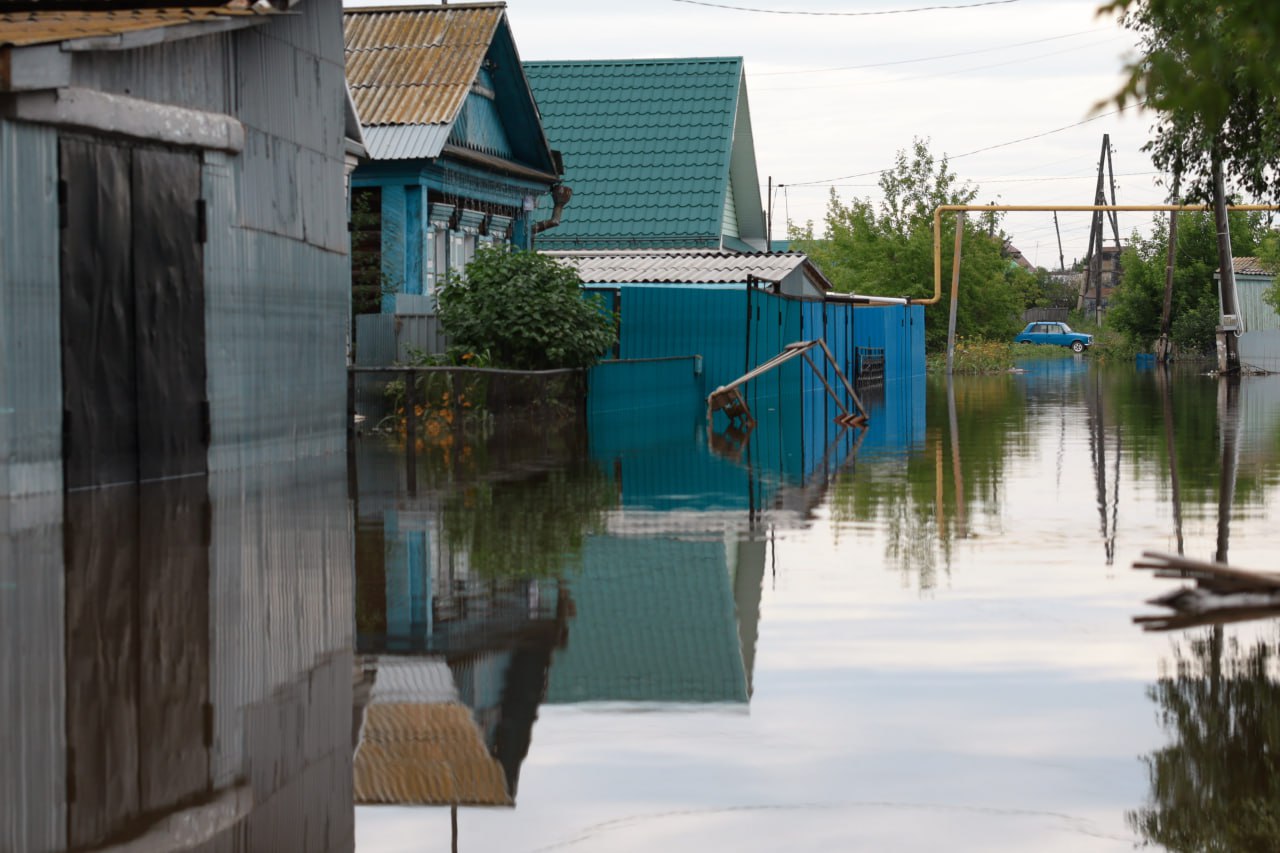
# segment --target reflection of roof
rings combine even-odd
[[[606,252],[578,251],[556,251],[544,253],[572,263],[585,283],[744,283],[748,274],[770,282],[780,281],[801,267],[821,288],[830,289],[829,283],[804,255],[799,253],[740,253],[715,250],[619,250]]]
[[[98,38],[167,27],[206,22],[227,21],[233,16],[254,16],[256,11],[241,4],[228,4],[190,8],[176,4],[171,8],[137,8],[63,11],[40,8],[25,12],[0,13],[0,44],[20,47],[94,37]]]
[[[572,593],[578,613],[570,625],[568,647],[555,653],[549,674],[546,703],[567,703],[598,701],[669,702],[747,702],[748,694],[735,610],[731,567],[724,538],[689,542],[668,538],[596,536],[584,543],[582,571],[572,578]]]
[[[455,703],[420,704],[414,703],[382,704],[367,705],[360,743],[354,758],[354,795],[356,804],[463,805],[513,806],[506,787],[503,766],[487,751],[468,707]]]

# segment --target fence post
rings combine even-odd
[[[409,496],[416,496],[416,442],[417,424],[415,391],[416,379],[415,371],[406,368],[405,373],[406,454],[406,466],[407,488]]]

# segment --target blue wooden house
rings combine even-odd
[[[495,243],[530,249],[533,233],[553,224],[569,193],[558,190],[562,172],[558,155],[551,150],[518,55],[503,3],[470,4],[345,10],[344,17],[346,72],[369,157],[353,174],[355,287],[380,292],[383,313],[428,314],[434,310],[434,292],[451,270],[461,270],[481,245]],[[543,198],[548,198],[545,214],[536,212]]]

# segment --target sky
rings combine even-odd
[[[727,0],[723,5],[685,0],[508,0],[508,15],[522,60],[549,60],[716,56],[743,56],[762,193],[773,178],[773,238],[785,238],[787,222],[813,221],[819,233],[832,189],[842,198],[879,198],[878,174],[918,137],[927,140],[934,155],[947,154],[957,175],[980,187],[977,201],[1016,204],[1089,204],[1093,201],[1103,134],[1110,134],[1118,204],[1163,204],[1167,197],[1143,148],[1153,117],[1133,111],[1097,117],[1096,106],[1119,88],[1125,59],[1135,56],[1136,38],[1111,16],[1098,17],[1099,0],[959,0]],[[1002,225],[1017,247],[1037,265],[1057,269],[1059,254],[1052,213],[1007,214]],[[1068,265],[1087,254],[1089,213],[1059,213],[1063,257]],[[1121,237],[1150,225],[1151,213],[1121,215]]]

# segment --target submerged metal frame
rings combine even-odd
[[[746,402],[738,388],[745,383],[797,357],[802,357],[808,363],[840,410],[834,421],[844,426],[862,426],[868,423],[869,418],[857,394],[824,341],[820,338],[808,341],[800,341],[789,344],[777,355],[754,368],[735,380],[714,390],[707,398],[707,421],[709,430],[715,411],[724,411],[732,424],[739,425],[748,430],[755,426],[755,421]],[[819,346],[853,401],[858,413],[851,412],[828,382],[808,353]]]

